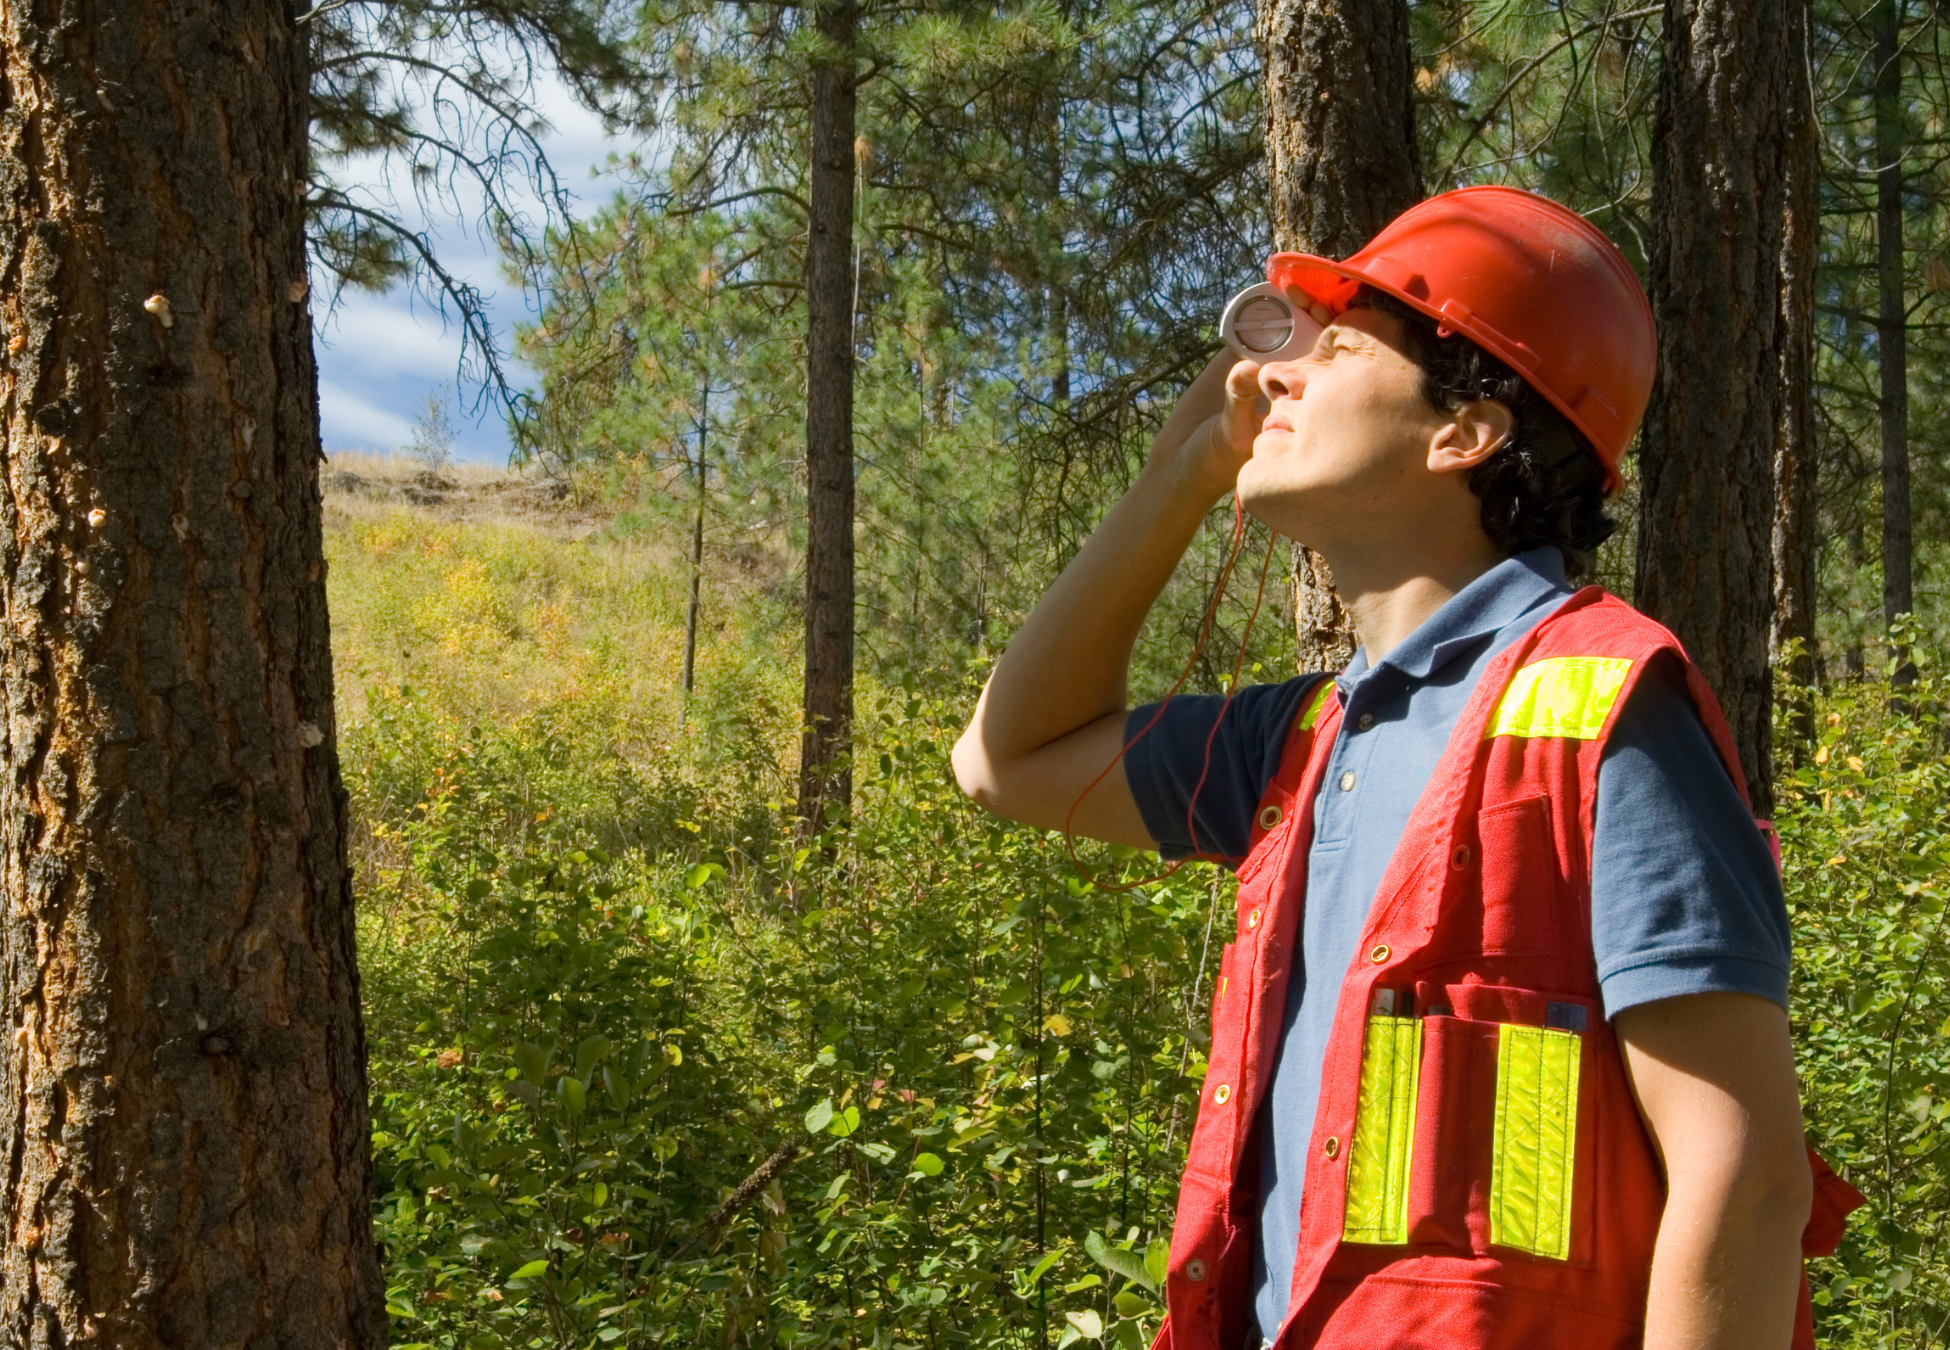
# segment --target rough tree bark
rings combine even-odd
[[[855,51],[858,12],[855,0],[829,0],[815,11],[815,26],[830,50],[815,70],[812,89],[809,224],[805,277],[808,309],[807,390],[808,519],[806,649],[799,810],[809,832],[823,829],[833,808],[843,813],[850,799],[850,749],[854,630],[854,473],[852,423],[854,366],[852,229],[857,97]]]
[[[1340,258],[1359,250],[1383,226],[1422,197],[1421,171],[1414,124],[1413,88],[1406,0],[1260,0],[1254,32],[1264,71],[1265,137],[1276,248]],[[1351,618],[1334,593],[1326,564],[1317,554],[1296,545],[1293,577],[1299,664],[1305,670],[1340,669],[1355,646]]]
[[[1903,220],[1904,158],[1907,149],[1902,106],[1900,35],[1903,13],[1902,0],[1882,0],[1871,16],[1875,69],[1872,92],[1877,166],[1877,265],[1879,300],[1877,330],[1882,486],[1883,612],[1885,625],[1913,610],[1911,501],[1908,432],[1907,363],[1907,311],[1905,290]],[[1905,661],[1897,670],[1897,681],[1906,683],[1915,674]]]
[[[318,476],[319,439],[302,231],[309,61],[290,6],[260,0],[50,0],[0,6],[0,302],[5,485],[0,487],[0,677],[7,717],[0,753],[0,966],[10,1030],[0,1062],[7,1235],[0,1261],[0,1342],[9,1345],[366,1347],[384,1344],[383,1296],[372,1233],[366,1078],[345,842],[346,804],[335,747]]]
[[[1794,81],[1804,78],[1789,11],[1807,0],[1755,6],[1746,0],[1666,0],[1654,170],[1654,237],[1650,294],[1660,337],[1659,371],[1642,439],[1636,590],[1637,605],[1672,628],[1702,667],[1726,710],[1759,811],[1772,809],[1770,640],[1772,615],[1775,448],[1782,424],[1782,274]]]
[[[1785,89],[1784,216],[1779,304],[1780,308],[1781,405],[1775,455],[1774,580],[1773,653],[1794,685],[1805,688],[1816,680],[1815,584],[1819,540],[1816,513],[1817,453],[1814,439],[1813,366],[1814,334],[1814,286],[1819,230],[1819,141],[1814,115],[1808,9],[1798,4],[1789,8],[1795,77]],[[1810,709],[1798,699],[1792,710],[1798,730],[1796,745],[1808,741]],[[1792,642],[1800,644],[1792,661],[1785,656]]]

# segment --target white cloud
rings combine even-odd
[[[351,448],[388,453],[403,448],[410,442],[413,432],[413,421],[370,401],[354,390],[345,388],[320,376],[319,386],[322,439],[327,452]]]

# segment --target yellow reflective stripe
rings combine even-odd
[[[1322,682],[1317,692],[1312,695],[1299,723],[1300,730],[1310,730],[1315,727],[1328,699],[1332,694],[1334,687],[1334,679],[1328,678]]]
[[[1408,1187],[1418,1089],[1422,1026],[1420,1018],[1377,1015],[1368,1018],[1355,1126],[1349,1157],[1343,1239],[1350,1242],[1394,1244],[1407,1243]]]
[[[1593,739],[1600,734],[1633,663],[1627,658],[1585,657],[1556,657],[1537,661],[1519,669],[1505,689],[1489,721],[1485,736],[1551,737]]]
[[[1574,1033],[1547,1028],[1504,1024],[1500,1026],[1490,1205],[1491,1242],[1561,1260],[1568,1259],[1575,1151],[1580,1038]]]

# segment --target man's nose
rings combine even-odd
[[[1259,371],[1258,380],[1262,391],[1269,400],[1276,400],[1283,397],[1300,398],[1304,392],[1305,378],[1304,368],[1298,362],[1283,361],[1264,364]]]

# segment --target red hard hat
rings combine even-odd
[[[1656,343],[1650,306],[1629,264],[1600,230],[1570,209],[1532,192],[1481,185],[1455,190],[1422,202],[1392,221],[1368,245],[1342,263],[1298,253],[1278,253],[1268,261],[1267,279],[1340,313],[1365,283],[1437,319],[1444,334],[1460,333],[1508,365],[1564,414],[1590,440],[1607,470],[1606,492],[1620,486],[1619,463],[1643,416],[1655,374]]]

